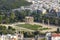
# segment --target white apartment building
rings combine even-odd
[[[2,35],[0,36],[0,40],[17,40],[17,36],[13,35],[9,35],[11,34],[7,35]]]
[[[23,38],[23,34],[18,34],[14,35],[9,34],[5,35],[0,35],[0,40],[22,40]]]

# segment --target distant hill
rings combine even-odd
[[[2,9],[3,10],[7,10],[11,9],[18,8],[21,6],[24,6],[32,4],[24,0],[0,0],[0,11]]]

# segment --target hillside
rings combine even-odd
[[[0,10],[3,9],[3,10],[7,10],[11,9],[18,8],[21,6],[24,6],[32,4],[24,0],[0,0]]]

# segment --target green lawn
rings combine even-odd
[[[42,30],[47,30],[51,28],[41,28],[43,27],[39,25],[35,25],[27,24],[20,24],[15,26],[26,28],[33,30],[39,30],[37,29]]]
[[[25,24],[21,24],[19,25],[15,25],[17,26],[26,28],[34,30],[36,30],[41,27],[43,27],[39,25],[35,25]]]
[[[52,28],[50,28],[41,28],[38,30],[48,30]]]

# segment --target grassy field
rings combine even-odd
[[[38,30],[48,30],[52,28],[50,28],[41,28]]]
[[[16,26],[25,28],[33,30],[39,30],[37,29],[42,30],[48,30],[50,28],[41,28],[43,27],[39,25],[35,25],[27,24],[18,24],[20,25],[16,25]]]
[[[19,25],[15,25],[17,26],[30,29],[33,30],[38,30],[36,29],[43,27],[39,25],[35,25],[25,24],[21,24]]]

